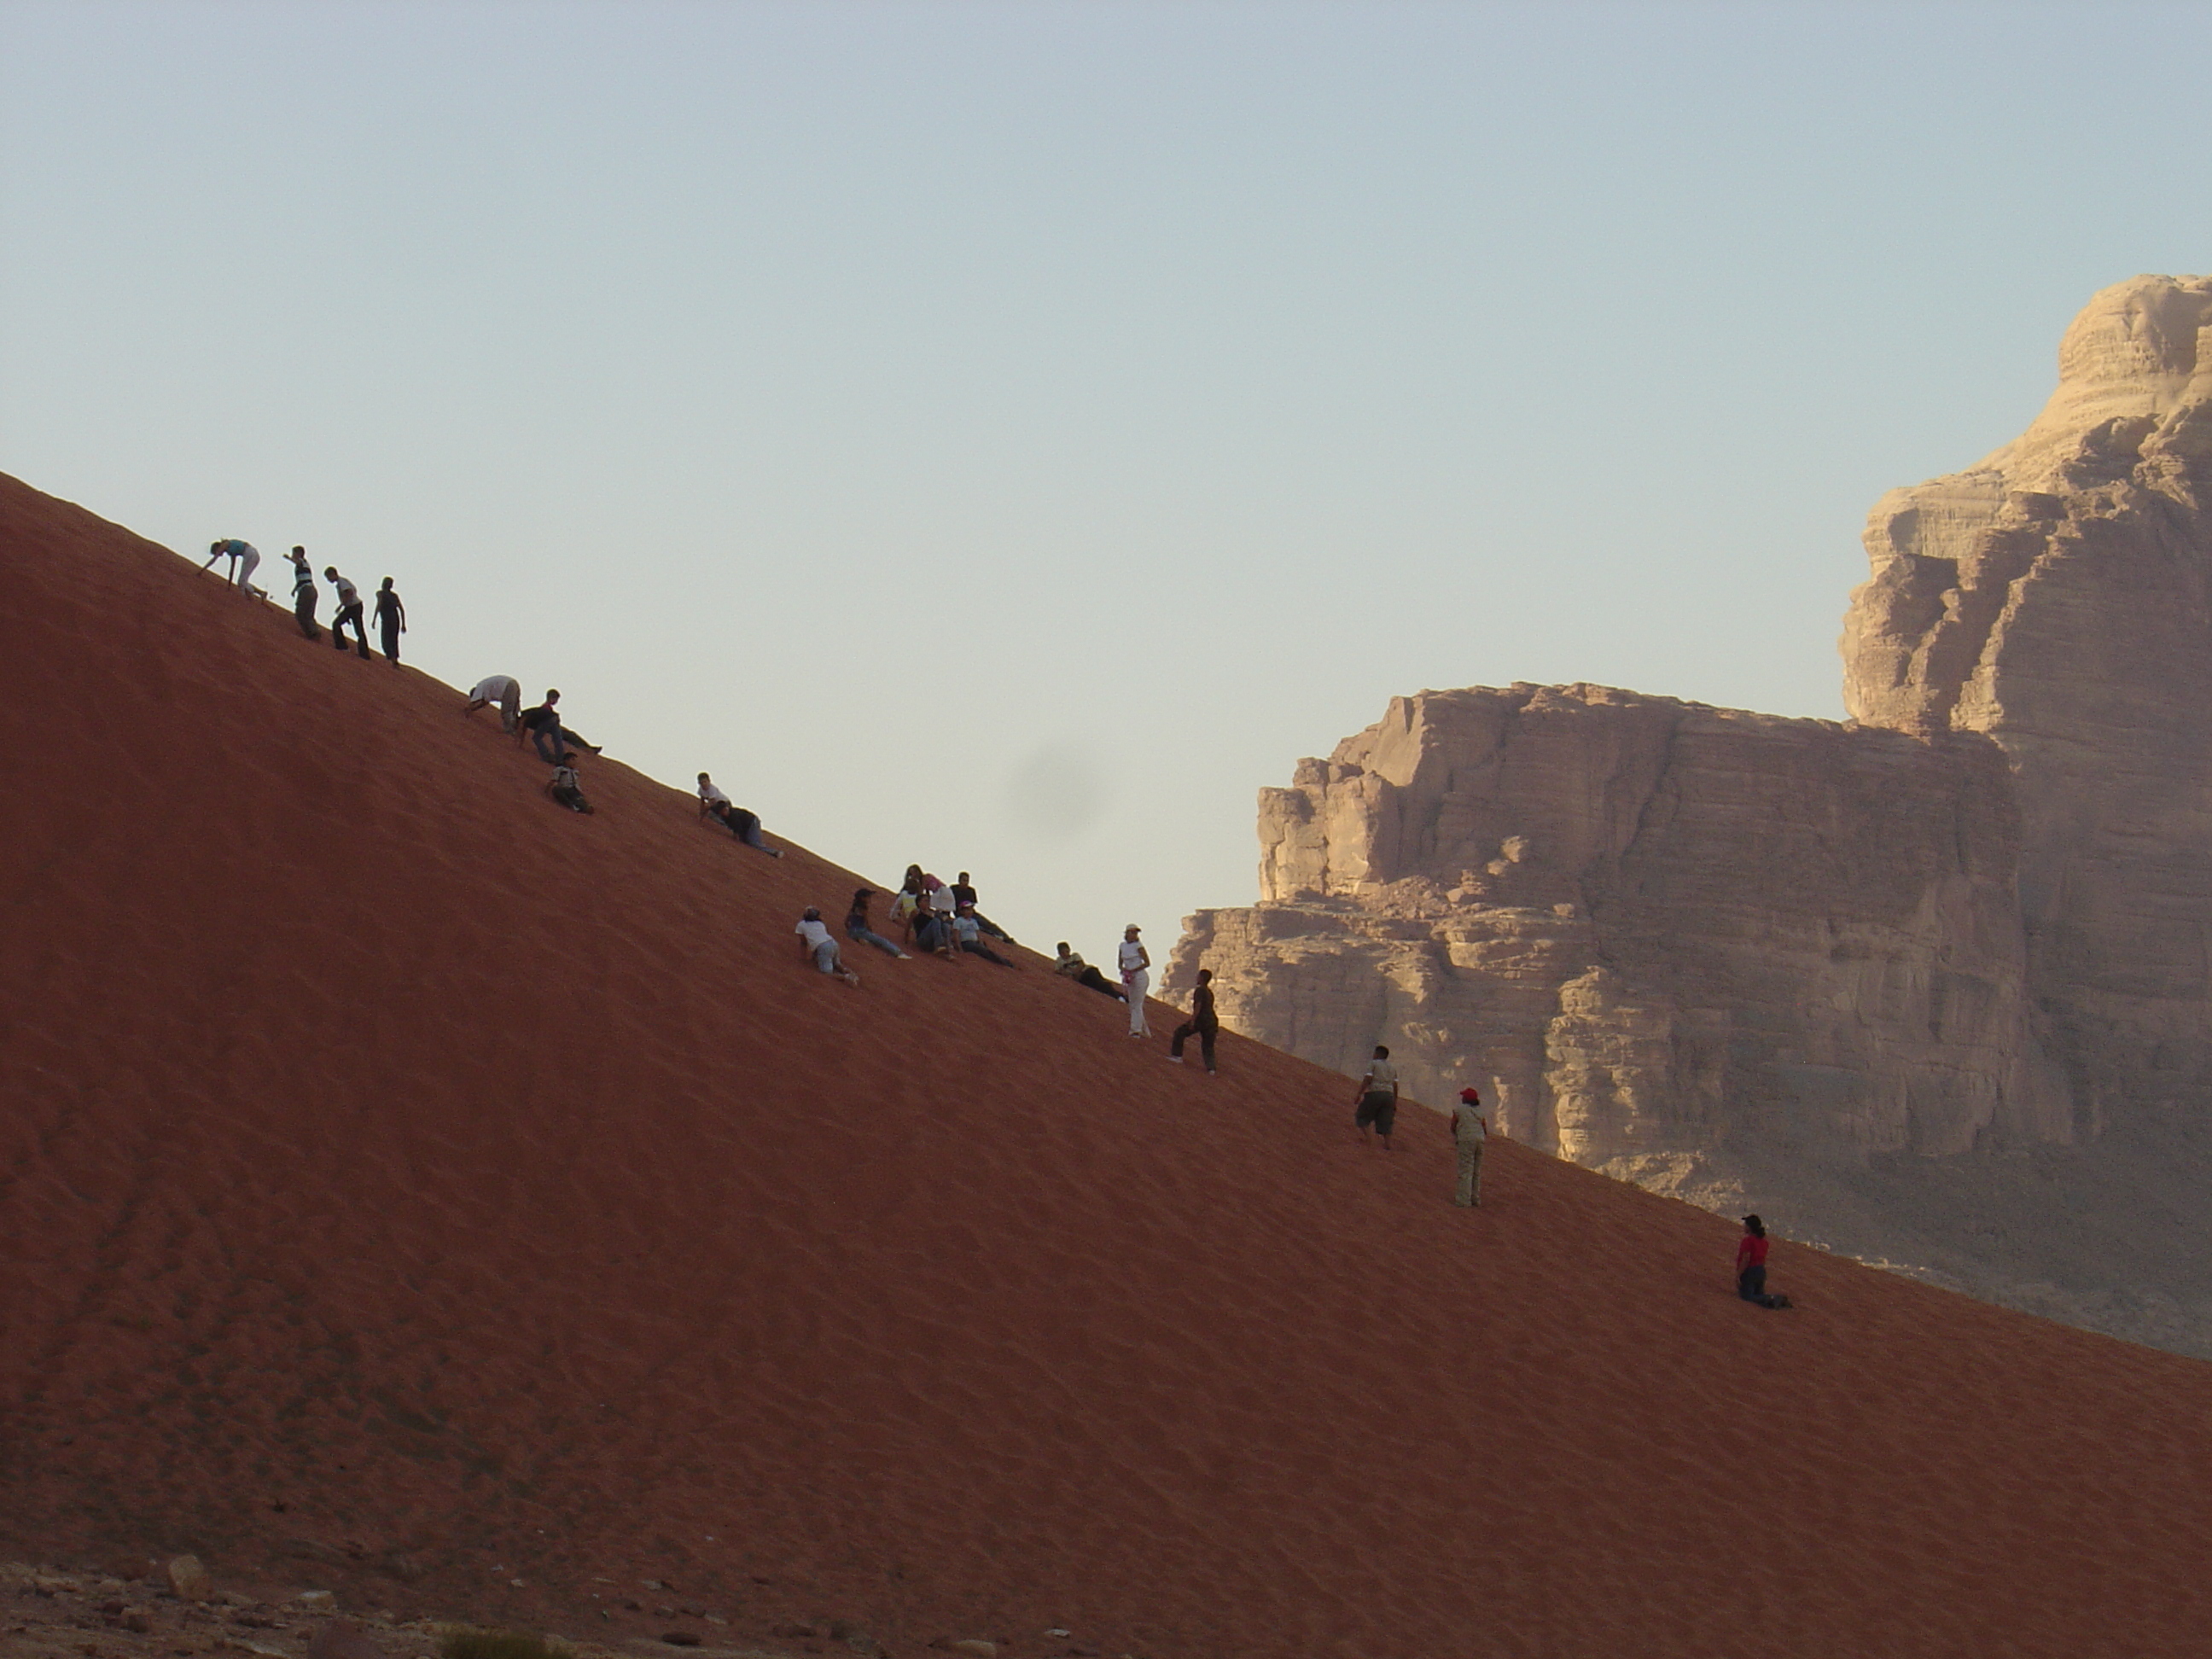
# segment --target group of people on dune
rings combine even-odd
[[[325,566],[322,577],[331,585],[337,605],[331,629],[334,645],[341,653],[346,649],[345,629],[353,629],[354,647],[363,660],[371,656],[363,626],[364,607],[357,586],[332,566]],[[210,543],[210,555],[202,569],[210,569],[218,558],[228,560],[225,581],[249,599],[268,599],[268,591],[253,584],[252,577],[262,558],[257,549],[243,539],[224,538]],[[320,593],[304,547],[296,544],[287,556],[294,569],[295,616],[304,638],[319,643],[320,631],[316,617]],[[405,610],[394,588],[394,578],[386,576],[374,599],[383,655],[397,668],[399,662],[399,637],[406,632]]]
[[[898,940],[876,930],[871,915],[876,890],[859,887],[852,895],[843,925],[846,939],[901,961],[913,960],[912,950],[956,963],[970,955],[1012,969],[1018,964],[985,940],[1013,945],[1012,938],[979,910],[977,892],[965,870],[950,884],[911,863],[887,913]],[[541,703],[525,711],[517,679],[495,674],[480,680],[469,692],[464,715],[496,706],[505,731],[520,747],[526,738],[553,771],[545,790],[555,801],[577,813],[592,812],[576,769],[580,755],[602,752],[562,723],[558,689],[548,689]],[[1149,1037],[1146,1011],[1152,963],[1138,924],[1127,925],[1116,951],[1117,984],[1061,940],[1053,965],[1056,974],[1127,1006],[1130,1037]],[[1377,1045],[1354,1094],[1354,1127],[1390,1151],[1399,1098],[1399,1078],[1387,1046]],[[1480,1207],[1482,1157],[1490,1132],[1476,1088],[1463,1088],[1449,1115],[1457,1161],[1456,1205]],[[1182,1065],[1187,1042],[1196,1037],[1206,1073],[1215,1076],[1219,1023],[1211,970],[1200,969],[1196,974],[1189,1018],[1171,1034],[1168,1060]],[[1736,1255],[1737,1291],[1742,1300],[1769,1310],[1791,1308],[1790,1297],[1765,1290],[1769,1241],[1760,1216],[1746,1215]],[[702,770],[696,781],[700,820],[726,829],[738,842],[776,859],[784,854],[764,840],[758,815],[736,803]],[[809,906],[793,927],[803,960],[852,987],[860,984],[817,908]],[[338,600],[331,637],[342,653],[349,624],[360,656],[370,655],[362,626],[363,605],[356,585],[329,566],[324,572]],[[249,598],[270,597],[250,580],[261,556],[250,544],[232,538],[212,543],[206,570],[220,557],[231,560],[225,581]],[[304,636],[319,643],[318,588],[303,546],[288,556],[295,569],[295,614]],[[374,599],[384,655],[397,667],[406,612],[387,576]]]

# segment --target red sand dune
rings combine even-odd
[[[1087,1647],[1157,1656],[2133,1656],[2206,1650],[2212,1368],[1976,1304],[1783,1243],[1773,1268],[1802,1308],[1770,1315],[1733,1298],[1728,1223],[1506,1145],[1494,1147],[1483,1212],[1450,1207],[1445,1130],[1419,1111],[1390,1158],[1352,1136],[1345,1079],[1231,1037],[1215,1081],[1121,1035],[1115,1006],[1042,970],[864,960],[858,993],[805,969],[789,930],[804,902],[835,906],[856,878],[799,850],[776,864],[697,827],[689,799],[608,761],[589,768],[599,816],[578,819],[541,797],[543,771],[431,679],[307,645],[281,608],[244,603],[185,561],[77,509],[0,479],[0,684],[12,720],[0,847],[0,1551],[39,1559],[195,1547],[221,1572],[332,1586],[357,1605],[471,1612],[597,1635],[656,1634],[667,1620],[599,1621],[595,1601],[657,1577],[751,1640],[789,1617],[849,1616],[902,1654],[940,1634],[1007,1636],[1015,1656]]]

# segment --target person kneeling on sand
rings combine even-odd
[[[1451,1115],[1451,1129],[1457,1152],[1458,1178],[1454,1203],[1462,1207],[1479,1207],[1482,1158],[1487,1139],[1486,1121],[1480,1112],[1480,1097],[1475,1087],[1463,1088]]]
[[[575,757],[572,755],[556,767],[547,787],[548,793],[554,799],[574,811],[588,814],[594,810],[581,791],[580,776],[574,763]]]
[[[808,907],[793,929],[800,939],[802,957],[811,960],[820,973],[841,978],[849,986],[857,987],[860,983],[859,975],[843,968],[840,947],[823,922],[817,908]]]
[[[463,715],[472,716],[478,709],[496,704],[500,710],[503,732],[514,738],[519,746],[522,738],[520,724],[520,683],[512,677],[491,676],[480,680],[470,692]]]
[[[1355,1099],[1355,1126],[1365,1139],[1370,1126],[1378,1133],[1383,1150],[1389,1152],[1398,1100],[1397,1075],[1387,1047],[1377,1045]]]
[[[1126,1000],[1121,990],[1109,981],[1094,967],[1091,965],[1078,953],[1073,952],[1066,941],[1058,943],[1055,971],[1085,987],[1119,1000]]]
[[[1769,1241],[1761,1218],[1754,1213],[1742,1217],[1743,1231],[1736,1255],[1738,1294],[1742,1300],[1769,1309],[1788,1309],[1793,1305],[1787,1295],[1768,1294],[1765,1290]]]

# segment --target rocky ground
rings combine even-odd
[[[0,1564],[0,1655],[10,1659],[179,1659],[204,1654],[259,1655],[264,1659],[434,1659],[444,1637],[468,1622],[405,1615],[393,1608],[341,1609],[331,1590],[219,1586],[193,1557],[161,1563],[118,1564],[113,1572],[76,1572],[15,1563]],[[846,1620],[784,1621],[770,1630],[770,1647],[748,1640],[716,1613],[684,1604],[655,1581],[630,1594],[616,1585],[600,1593],[609,1605],[597,1613],[605,1629],[582,1637],[548,1632],[580,1659],[634,1659],[641,1655],[695,1654],[701,1659],[788,1659],[798,1654],[858,1654],[864,1659],[890,1659],[890,1651]],[[1102,1652],[1056,1629],[1029,1638],[940,1636],[929,1648],[978,1659],[1015,1652],[1100,1657]]]

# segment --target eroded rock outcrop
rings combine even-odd
[[[2212,1210],[2198,1199],[2212,1145],[2212,279],[2143,277],[2100,294],[2064,337],[2059,388],[2029,432],[1969,471],[1885,496],[1869,520],[1871,579],[1853,595],[1843,642],[1849,724],[1774,718],[1588,686],[1422,692],[1261,799],[1261,903],[1193,917],[1168,977],[1179,988],[1203,960],[1231,1026],[1350,1072],[1376,1041],[1391,1044],[1413,1092],[1440,1102],[1466,1078],[1487,1086],[1506,1131],[1579,1161],[1713,1203],[1758,1199],[1859,1254],[1925,1265],[1968,1288],[2165,1344],[2212,1354],[2212,1280],[2193,1266],[2212,1244]],[[2165,1230],[2153,1250],[2126,1248],[2149,1217]]]

